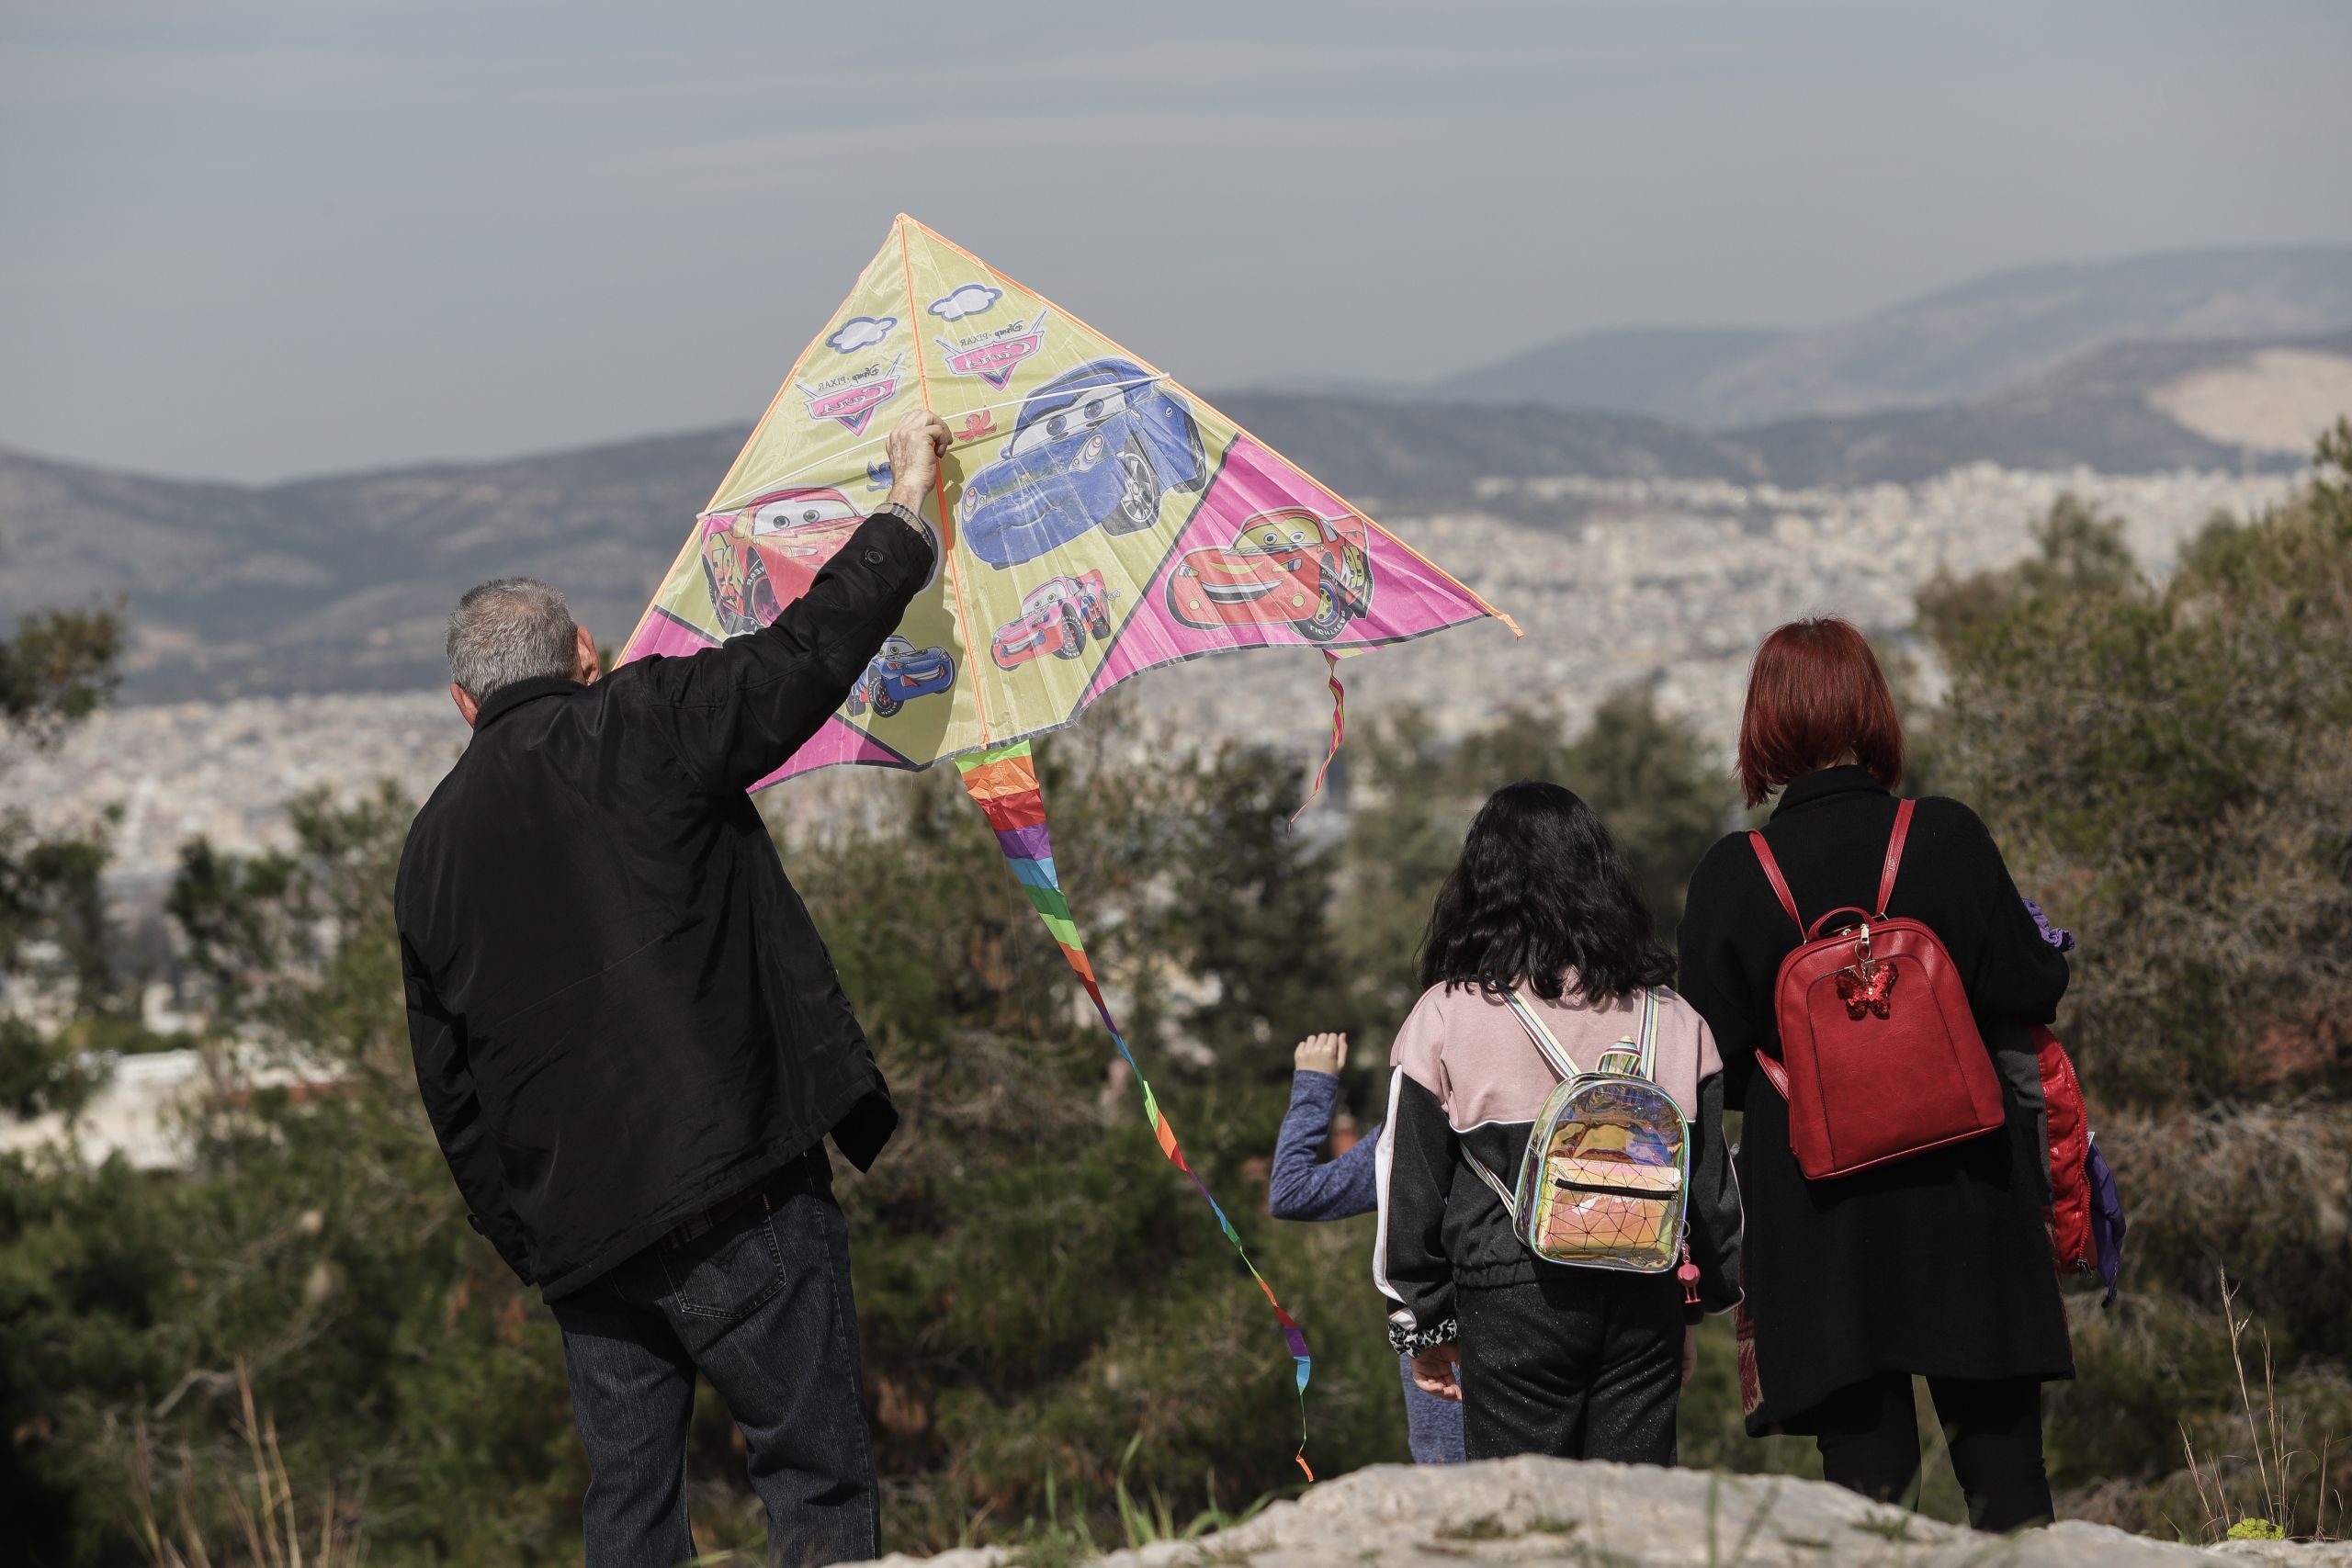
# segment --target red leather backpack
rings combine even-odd
[[[1783,908],[1799,928],[1801,942],[1780,964],[1773,995],[1782,1052],[1779,1060],[1758,1052],[1757,1065],[1789,1104],[1790,1140],[1802,1172],[1812,1180],[1840,1177],[1996,1131],[2006,1123],[2000,1080],[1974,1021],[1960,975],[1939,939],[1918,920],[1887,916],[1915,803],[1905,799],[1898,807],[1872,912],[1855,907],[1836,908],[1806,925],[1762,833],[1749,833],[1751,845]]]

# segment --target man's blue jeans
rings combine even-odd
[[[574,1414],[594,1476],[583,1504],[586,1568],[671,1568],[697,1555],[688,1527],[684,1479],[696,1371],[708,1378],[736,1418],[747,1444],[750,1478],[768,1514],[770,1562],[797,1568],[877,1556],[877,1501],[863,1406],[860,1359],[844,1221],[831,1196],[829,1167],[820,1147],[730,1206],[723,1205],[629,1258],[583,1290],[548,1303],[562,1331]]]

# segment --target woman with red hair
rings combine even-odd
[[[2041,1221],[2047,1191],[2030,1025],[2051,1021],[2069,978],[2064,958],[2041,937],[1986,828],[1964,804],[1933,796],[1917,801],[1887,913],[1923,921],[1949,951],[2004,1086],[2007,1128],[1838,1178],[1808,1180],[1792,1150],[1788,1105],[1756,1066],[1758,1054],[1781,1056],[1773,994],[1780,964],[1801,940],[1745,833],[1719,841],[1694,873],[1679,937],[1679,989],[1708,1022],[1723,1056],[1727,1105],[1746,1111],[1736,1172],[1747,1211],[1738,1342],[1743,1402],[1749,1433],[1814,1436],[1829,1480],[1884,1500],[1899,1499],[1914,1483],[1920,1459],[1911,1378],[1926,1377],[1977,1528],[2002,1531],[2048,1520],[2052,1507],[2041,1442],[2041,1383],[2072,1376],[2071,1346]],[[1894,702],[1877,659],[1853,626],[1835,618],[1797,621],[1771,632],[1755,655],[1738,746],[1737,773],[1750,807],[1780,796],[1762,834],[1805,919],[1873,898],[1895,820],[1905,748]]]

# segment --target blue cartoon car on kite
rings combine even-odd
[[[942,647],[919,649],[906,637],[893,634],[885,639],[883,647],[854,687],[844,705],[848,716],[859,717],[870,708],[879,717],[890,717],[910,699],[948,690],[955,681],[956,668],[952,656]]]
[[[1208,479],[1200,427],[1183,401],[1161,389],[1156,376],[1131,361],[1114,357],[1094,360],[1053,378],[1027,398],[1000,460],[974,474],[965,485],[959,515],[963,536],[976,556],[1001,570],[1033,559],[1100,526],[1111,534],[1132,533],[1155,526],[1165,491],[1198,490]]]

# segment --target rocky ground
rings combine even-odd
[[[1826,1483],[1783,1477],[1737,1476],[1526,1457],[1455,1468],[1374,1467],[1312,1488],[1298,1502],[1278,1504],[1244,1525],[1190,1541],[1163,1542],[1100,1558],[1105,1568],[1379,1568],[1413,1563],[1473,1568],[1481,1563],[1597,1568],[2130,1568],[2268,1562],[2305,1568],[2352,1568],[2352,1541],[2307,1544],[2234,1542],[2210,1551],[2128,1535],[2106,1527],[2072,1522],[2007,1539],[1986,1536],[1880,1506]],[[1016,1560],[1000,1550],[951,1551],[927,1560],[928,1568],[995,1568]],[[913,1558],[893,1557],[894,1568],[912,1568]]]

